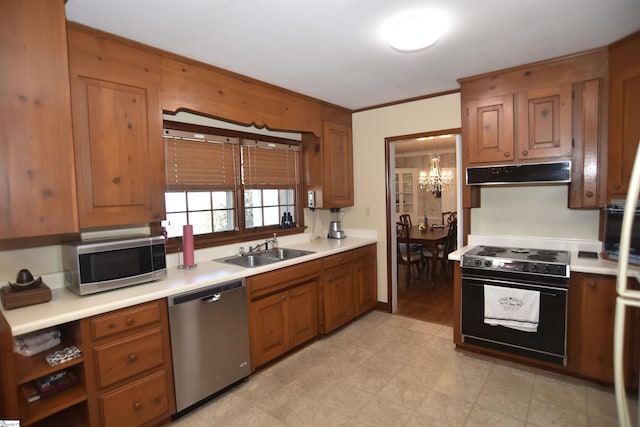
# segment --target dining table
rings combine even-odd
[[[433,225],[421,230],[419,226],[417,225],[410,228],[408,239],[409,243],[420,244],[431,251],[432,255],[432,267],[429,273],[429,277],[432,283],[434,279],[433,275],[435,271],[437,263],[438,249],[439,245],[443,245],[448,237],[449,229],[443,225]]]

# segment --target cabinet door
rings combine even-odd
[[[532,89],[518,93],[518,151],[516,158],[522,160],[548,158],[570,156],[572,146],[572,124],[571,120],[572,106],[572,84],[564,84],[556,87]]]
[[[73,148],[66,27],[63,2],[43,0],[4,2],[0,19],[0,33],[3,68],[0,83],[0,105],[2,118],[0,124],[0,239],[6,239],[78,232],[78,225]]]
[[[355,261],[353,268],[354,291],[355,307],[355,317],[376,306],[377,302],[377,261],[375,256],[369,256]]]
[[[612,383],[613,379],[613,333],[615,313],[616,293],[616,277],[591,274],[572,273],[569,296],[568,352],[569,360],[569,368],[581,375],[597,380]],[[638,381],[638,354],[637,350],[638,342],[638,333],[636,321],[638,310],[628,310],[625,331],[625,359],[624,364],[625,380],[626,386],[637,387]]]
[[[608,157],[608,198],[625,198],[640,138],[640,32],[611,46],[609,51],[610,87]]]
[[[325,334],[348,322],[354,318],[353,282],[352,269],[352,264],[346,264],[331,269],[325,272],[324,281],[324,299],[325,321]]]
[[[287,296],[283,291],[279,293],[262,299],[252,301],[249,305],[251,323],[250,336],[252,366],[255,368],[285,353],[289,348],[289,332],[286,300]]]
[[[69,33],[69,49],[77,179],[78,203],[81,228],[145,223],[164,219],[164,150],[162,136],[162,114],[159,100],[160,60],[158,56],[144,52],[71,29]]]
[[[326,208],[352,206],[354,202],[353,177],[353,153],[351,128],[333,123],[328,122],[324,122],[323,127],[323,131],[322,150],[324,150],[324,196]]]
[[[514,159],[514,113],[513,94],[469,101],[467,105],[468,123],[468,129],[464,133],[468,135],[468,159],[469,163],[502,162]]]
[[[315,278],[288,291],[288,311],[289,325],[290,347],[294,347],[307,341],[317,336],[318,332],[318,296],[319,278]]]
[[[417,169],[405,168],[395,168],[395,177],[396,181],[395,185],[396,193],[396,222],[400,221],[400,215],[407,214],[411,215],[412,221],[417,221],[417,204],[418,200],[417,195]]]
[[[569,186],[569,208],[592,208],[603,207],[606,203],[606,190],[605,186],[606,180],[604,168],[599,168],[597,164],[604,164],[606,160],[603,155],[602,129],[601,82],[600,78],[573,84],[574,101],[573,106],[573,138],[575,145],[572,155],[573,166],[571,173],[571,182]]]

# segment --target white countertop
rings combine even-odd
[[[576,272],[617,276],[617,262],[603,259],[601,255],[602,246],[601,242],[594,241],[522,237],[506,236],[485,236],[469,235],[468,241],[467,245],[453,252],[449,256],[450,260],[460,261],[462,255],[474,247],[480,245],[508,246],[513,247],[523,247],[539,249],[564,250],[569,251],[571,256],[570,263],[570,271]],[[628,271],[628,277],[640,278],[640,267],[633,266],[629,266]],[[598,259],[578,257],[578,251],[585,251],[596,252],[598,255]]]
[[[229,253],[211,257],[204,261],[199,259],[196,251],[196,268],[188,270],[169,265],[166,279],[86,296],[79,296],[64,288],[52,288],[52,300],[48,302],[10,310],[0,309],[11,327],[14,336],[73,321],[83,318],[174,295],[240,278],[246,277],[320,258],[337,253],[353,249],[377,242],[376,233],[347,233],[347,238],[339,240],[326,238],[314,240],[289,239],[292,243],[287,243],[287,238],[279,238],[281,247],[311,251],[315,253],[255,268],[246,268],[211,260],[229,255]]]

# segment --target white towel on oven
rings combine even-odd
[[[494,326],[499,325],[527,332],[537,332],[539,320],[540,302],[540,292],[499,286],[484,285],[484,323]]]

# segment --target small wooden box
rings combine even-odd
[[[4,308],[8,310],[21,307],[47,302],[51,300],[51,289],[46,284],[41,283],[38,287],[26,290],[16,290],[8,285],[0,288],[0,295]]]

